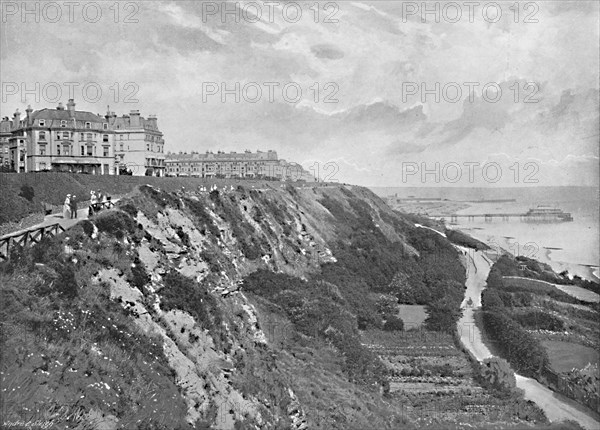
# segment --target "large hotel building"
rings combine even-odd
[[[61,102],[55,109],[43,109],[34,111],[28,106],[24,119],[17,109],[11,121],[7,116],[0,121],[0,154],[2,165],[15,172],[46,171],[46,170],[109,175],[130,172],[136,175],[165,176],[164,135],[158,130],[156,117],[151,116],[147,119],[141,117],[139,111],[131,111],[129,115],[118,117],[112,112],[108,112],[104,117],[90,112],[75,110],[75,102],[70,98],[65,109]]]

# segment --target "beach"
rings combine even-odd
[[[520,255],[532,258],[549,265],[555,272],[560,273],[566,270],[571,277],[575,275],[579,276],[584,279],[596,282],[600,281],[598,274],[598,267],[590,265],[572,262],[558,261],[552,258],[552,253],[557,254],[557,250],[549,249],[539,245],[535,242],[531,241],[520,241],[514,236],[504,236],[500,234],[493,234],[486,230],[480,227],[458,226],[454,225],[449,227],[463,232],[487,244],[494,249],[499,249],[514,256]]]
[[[414,200],[403,200],[393,206],[404,212],[434,215],[444,215],[448,228],[457,229],[484,242],[491,242],[492,246],[501,248],[515,256],[520,255],[535,259],[551,266],[553,270],[559,273],[567,270],[571,276],[576,275],[595,282],[600,282],[600,258],[598,234],[600,219],[599,212],[598,189],[593,187],[538,187],[502,188],[426,187],[420,188],[410,187],[389,187],[387,188],[374,188],[375,192],[383,196],[393,196],[397,199],[411,198]],[[503,220],[499,214],[506,213],[523,214],[539,206],[553,207],[571,214],[574,221],[541,223],[523,222],[518,216]],[[481,215],[473,219],[462,217],[451,220],[449,214],[468,215]],[[492,214],[492,219],[487,222],[481,214]]]

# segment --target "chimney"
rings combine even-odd
[[[76,103],[75,105],[74,99],[69,99],[67,105],[67,109],[69,113],[70,116],[74,116],[75,108]]]
[[[130,113],[130,123],[132,128],[139,128],[140,126],[140,115],[139,110],[131,110]]]
[[[30,125],[32,121],[31,115],[33,111],[33,110],[31,107],[31,105],[28,105],[26,111],[27,125]]]
[[[56,109],[58,110],[62,110],[60,111],[64,110],[64,106],[63,106],[62,102],[59,102],[59,103]]]
[[[14,129],[18,128],[21,114],[17,108],[13,116],[13,120],[12,125],[13,129]]]
[[[158,129],[157,124],[157,119],[156,115],[149,115],[147,122],[149,124],[149,128],[156,129]]]

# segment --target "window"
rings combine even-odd
[[[39,134],[39,140],[43,140],[42,141],[46,140],[46,135],[44,131],[40,131]]]
[[[91,129],[91,122],[86,122],[85,125],[85,129]]]
[[[96,149],[92,146],[87,146],[87,156],[91,156],[95,154],[92,153],[94,153],[94,149]]]
[[[81,146],[81,155],[84,156],[85,154],[85,147],[83,146]]]
[[[91,133],[87,133],[86,135],[86,139],[88,140],[92,140],[93,136],[93,134]]]
[[[120,151],[123,151],[124,150],[124,146],[123,143],[120,143],[119,148]]]
[[[109,142],[109,138],[108,134],[104,134],[103,137],[103,142]]]
[[[147,151],[150,151],[150,144],[149,143],[145,146],[147,147]]]
[[[61,120],[61,127],[63,127],[63,128],[67,126],[67,121],[65,120]]]
[[[70,156],[70,149],[69,145],[63,145],[63,149],[64,155],[68,156],[69,154]]]
[[[61,155],[61,150],[60,146],[57,146],[57,155],[61,156],[59,155]]]
[[[123,134],[120,134],[119,137],[120,140],[123,140]]]
[[[45,126],[45,121],[44,119],[40,119],[39,121],[38,119],[38,125],[42,127]]]
[[[70,139],[70,132],[67,131],[62,133],[62,138],[65,139]]]
[[[46,170],[46,164],[45,162],[41,162],[40,164],[39,162],[39,169],[42,170]]]
[[[103,149],[103,155],[104,157],[108,157],[109,155],[109,148],[108,146],[104,146]]]
[[[107,123],[103,123],[103,129],[106,130],[108,129],[108,124]]]
[[[39,148],[39,155],[41,156],[45,156],[46,154],[46,145],[40,145]]]

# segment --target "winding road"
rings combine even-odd
[[[492,263],[484,253],[457,246],[466,257],[467,278],[465,298],[462,305],[465,309],[462,317],[457,324],[461,341],[466,348],[480,361],[493,355],[483,342],[480,330],[476,327],[473,313],[481,304],[481,293],[485,287],[488,274]],[[545,413],[551,422],[570,420],[578,422],[584,429],[595,430],[600,429],[600,422],[593,417],[584,407],[544,386],[535,380],[516,374],[517,387],[523,390],[525,399],[535,402]],[[472,307],[466,307],[469,296],[473,302]]]

